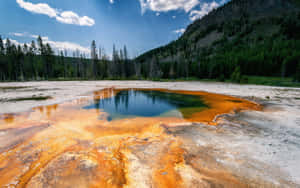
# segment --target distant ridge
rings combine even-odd
[[[161,62],[179,61],[180,58],[184,56],[185,59],[194,60],[196,59],[197,54],[201,53],[201,49],[210,47],[215,42],[225,37],[227,38],[234,39],[240,32],[235,30],[242,30],[249,26],[254,25],[255,21],[267,22],[266,19],[270,18],[283,18],[294,13],[299,11],[300,0],[233,0],[214,10],[202,18],[195,21],[189,25],[183,35],[177,40],[172,42],[167,45],[149,51],[139,56],[136,60],[140,62],[149,62],[154,56]],[[252,29],[251,33],[261,33],[261,30],[264,30],[264,26],[266,32],[261,34],[270,36],[276,32],[279,26],[279,23],[266,23]],[[229,33],[226,24],[237,28],[232,29],[234,33]],[[242,38],[248,37],[248,34]]]

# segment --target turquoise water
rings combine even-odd
[[[200,96],[180,94],[168,92],[155,91],[145,90],[122,90],[112,97],[103,99],[95,100],[89,105],[84,107],[84,109],[98,109],[107,112],[109,115],[109,120],[124,118],[137,117],[160,117],[165,116],[180,117],[184,118],[186,116],[185,111],[192,113],[194,108],[195,112],[202,110],[207,107],[203,102]]]

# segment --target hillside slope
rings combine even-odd
[[[164,77],[170,77],[172,72],[177,77],[196,76],[202,78],[216,78],[220,77],[229,78],[237,66],[240,70],[236,70],[238,74],[272,76],[292,76],[297,77],[296,72],[298,64],[300,47],[299,43],[300,35],[300,17],[299,0],[232,0],[218,9],[214,10],[204,17],[188,26],[184,34],[177,40],[172,42],[165,46],[154,49],[139,56],[136,60],[144,65],[144,75],[151,71],[147,71],[147,65],[154,67],[150,64],[159,64],[164,63],[164,65],[160,65],[159,73],[152,75],[158,75]],[[171,71],[164,72],[168,69]]]

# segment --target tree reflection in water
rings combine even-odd
[[[171,111],[175,111],[183,117],[188,114],[184,113],[186,109],[190,109],[187,111],[191,112],[191,108],[197,111],[202,110],[208,107],[203,101],[200,96],[166,92],[146,90],[136,90],[133,89],[129,90],[121,90],[115,95],[111,97],[103,98],[95,98],[92,104],[83,108],[88,109],[96,109],[107,112],[110,116],[111,119],[120,118],[134,117],[138,116],[143,117],[150,117],[161,116],[161,115]]]

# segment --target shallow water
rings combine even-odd
[[[161,117],[165,116],[174,117],[188,117],[192,113],[199,112],[209,107],[205,104],[200,96],[168,92],[145,90],[136,90],[132,89],[130,90],[123,90],[112,96],[107,98],[94,100],[90,105],[84,107],[84,109],[91,109],[95,108],[101,110],[108,113],[109,115],[108,119],[110,120],[114,119],[136,117]]]

